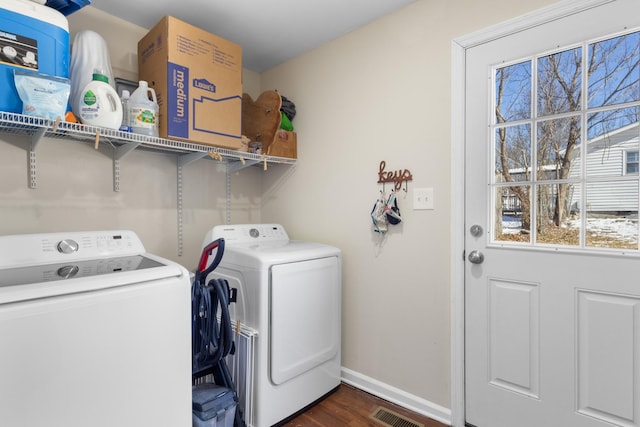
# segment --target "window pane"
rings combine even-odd
[[[537,219],[536,238],[537,243],[567,246],[578,246],[580,242],[580,235],[579,204],[578,199],[580,192],[580,184],[559,183],[559,184],[540,185],[536,187],[536,215]]]
[[[531,238],[530,227],[531,222],[530,205],[530,186],[501,186],[495,188],[494,230],[493,235],[495,241],[530,242]]]
[[[576,48],[538,58],[537,83],[537,107],[539,116],[543,116],[580,110],[582,82],[582,48]]]
[[[496,123],[503,123],[511,121],[527,119],[531,117],[531,61],[528,61],[497,69],[495,73],[495,83]]]
[[[639,171],[639,151],[626,151],[626,158],[625,171],[627,175],[637,175]]]
[[[580,131],[581,129],[579,116],[575,116],[558,119],[542,121],[538,124],[537,133],[537,180],[565,179],[571,176],[572,161],[575,157],[579,157],[580,147]],[[578,167],[578,174],[580,170]]]
[[[640,33],[636,32],[589,45],[588,80],[588,104],[590,108],[636,101],[640,100],[639,64],[640,60]]]
[[[591,183],[587,185],[587,246],[605,248],[623,248],[638,249],[638,180],[632,181],[620,181]]]
[[[587,177],[620,177],[626,175],[626,153],[639,150],[639,143],[638,114],[640,110],[637,106],[627,108],[606,110],[588,115],[587,132],[589,136],[586,157]]]
[[[526,181],[530,180],[531,168],[531,128],[529,124],[499,128],[495,131],[495,172],[496,182],[503,182]]]

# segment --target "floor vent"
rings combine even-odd
[[[373,419],[378,421],[387,426],[392,427],[424,427],[424,424],[418,423],[410,419],[399,414],[382,407],[378,407],[369,417]]]

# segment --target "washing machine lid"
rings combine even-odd
[[[52,233],[0,236],[0,304],[111,288],[154,281],[174,277],[185,277],[188,283],[188,271],[177,264],[145,252],[144,247],[136,234],[131,231],[119,230],[117,231]]]
[[[163,266],[164,264],[142,255],[132,255],[132,256],[84,260],[60,263],[37,265],[0,269],[0,287],[32,284],[90,277],[131,271],[144,270]]]

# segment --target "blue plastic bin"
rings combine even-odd
[[[235,418],[236,406],[233,391],[224,387],[209,383],[205,383],[194,387],[192,393],[192,403],[193,407],[192,416],[192,427],[233,427]]]

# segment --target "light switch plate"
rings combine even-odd
[[[415,188],[413,191],[413,210],[434,210],[434,192],[433,188]]]

